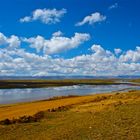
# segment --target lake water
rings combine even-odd
[[[20,102],[24,102],[40,100],[51,98],[55,96],[59,96],[76,95],[86,95],[98,93],[103,93],[116,91],[121,90],[135,89],[140,90],[140,87],[138,86],[127,85],[121,84],[123,85],[97,85],[99,86],[91,85],[85,85],[79,86],[81,85],[70,86],[58,87],[42,88],[38,88],[30,89],[32,88],[24,89],[0,89],[0,104],[7,104]]]

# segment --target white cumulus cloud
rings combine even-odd
[[[121,49],[117,49],[116,52],[108,50],[98,44],[94,44],[90,47],[91,53],[84,54],[67,59],[60,56],[56,57],[52,57],[51,54],[54,53],[64,51],[66,46],[66,49],[71,49],[76,47],[85,41],[89,39],[89,35],[87,34],[76,33],[73,37],[67,38],[69,37],[64,37],[60,35],[53,35],[51,39],[47,40],[41,36],[33,37],[28,39],[26,38],[20,38],[16,36],[12,36],[8,37],[1,33],[0,32],[0,75],[4,75],[25,76],[34,76],[38,75],[42,76],[51,75],[82,75],[103,76],[107,76],[130,75],[140,75],[140,47],[138,46],[133,50],[121,51]],[[23,41],[25,43],[27,40],[27,44],[31,47],[37,48],[43,52],[45,45],[47,53],[43,54],[43,53],[32,53],[27,50],[22,46]],[[20,41],[21,45],[16,42]],[[14,47],[16,46],[20,46],[22,47]],[[68,44],[70,46],[67,48]],[[6,46],[2,48],[1,46]],[[49,41],[49,45],[47,44]]]
[[[74,36],[70,38],[61,36],[63,34],[60,31],[58,32],[53,34],[52,38],[48,40],[41,36],[39,36],[31,38],[25,38],[24,41],[30,44],[30,47],[35,48],[36,48],[38,52],[42,49],[43,49],[45,54],[57,54],[61,52],[69,50],[77,47],[81,44],[90,39],[90,35],[86,33],[75,33],[75,35]]]
[[[66,15],[67,11],[66,9],[56,10],[58,9],[35,9],[37,10],[33,11],[31,16],[26,16],[20,19],[20,22],[27,22],[36,21],[40,21],[45,24],[54,24],[58,22],[60,22],[60,17],[61,19],[64,15],[65,13]]]
[[[123,51],[119,48],[115,48],[114,51],[117,56],[119,54]]]
[[[140,62],[140,48],[138,45],[135,50],[128,50],[124,55],[123,53],[120,57],[120,60],[123,62],[132,62],[130,63],[135,62],[135,63],[138,62],[136,63]]]
[[[106,20],[106,16],[102,15],[98,12],[94,12],[96,13],[92,13],[91,15],[85,17],[82,21],[77,23],[76,26],[81,26],[87,23],[91,25],[97,23],[99,23]]]
[[[58,37],[63,35],[64,34],[60,31],[56,31],[58,32],[54,32],[53,35],[54,37]]]
[[[21,42],[19,38],[20,37],[18,37],[14,35],[9,36],[11,37],[7,37],[2,33],[0,33],[0,45],[2,46],[6,46],[11,48],[15,48],[19,47]]]

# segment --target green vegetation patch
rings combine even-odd
[[[81,85],[105,85],[116,84],[120,84],[115,82],[115,79],[66,79],[62,80],[0,80],[0,87],[1,89],[10,88],[8,89],[13,88],[35,88],[52,87],[64,86]]]

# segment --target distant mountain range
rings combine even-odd
[[[28,79],[109,79],[113,78],[124,79],[136,79],[140,78],[140,75],[138,76],[139,75],[135,76],[129,76],[131,75],[127,76],[128,75],[124,76],[0,76],[1,81],[2,80],[7,79],[5,80],[10,79],[20,79],[18,80],[25,79],[23,80]]]

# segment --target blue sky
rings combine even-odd
[[[140,57],[139,44],[140,46],[140,27],[139,29],[140,21],[140,8],[139,10],[140,0],[81,0],[40,0],[1,0],[0,5],[0,30],[1,34],[0,43],[0,58],[3,59],[0,63],[1,76],[2,75],[67,75],[65,74],[74,75],[126,75],[124,74],[133,75],[139,75]],[[34,64],[28,59],[27,53],[33,59],[34,57]],[[55,12],[52,16],[48,17],[48,9],[50,13]],[[16,62],[19,63],[19,67],[14,69]],[[43,65],[53,65],[51,68],[42,66]],[[42,14],[38,15],[38,10],[40,10]],[[54,33],[60,33],[56,36],[53,36]],[[28,17],[28,21],[25,21],[25,17]],[[59,62],[63,61],[64,66]],[[89,69],[86,68],[88,63],[89,65]],[[40,65],[38,69],[35,65]],[[108,68],[105,64],[109,64]],[[3,57],[5,53],[5,59]],[[37,62],[36,59],[40,59]],[[128,72],[126,69],[128,66]],[[56,16],[58,16],[55,21]],[[79,24],[79,26],[75,26]]]

